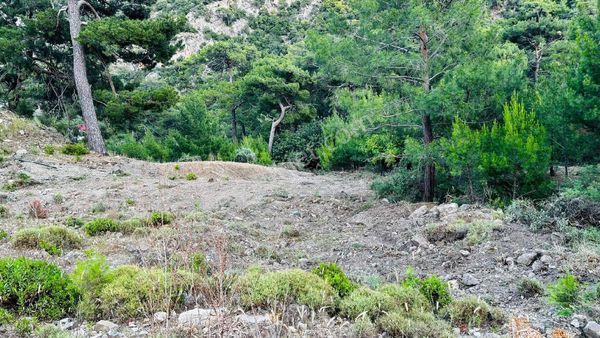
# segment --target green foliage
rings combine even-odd
[[[7,206],[3,204],[0,204],[0,218],[7,218],[9,214],[9,210]]]
[[[12,323],[14,320],[14,315],[6,309],[2,308],[0,308],[0,326]]]
[[[52,145],[45,145],[43,149],[45,154],[48,155],[54,155],[56,148]]]
[[[62,147],[61,152],[66,155],[77,156],[82,156],[90,153],[86,145],[82,143],[71,143],[73,144],[68,144]]]
[[[361,338],[367,338],[376,337],[378,333],[377,327],[373,323],[368,317],[361,317],[356,320],[352,325],[352,337]]]
[[[580,299],[580,284],[574,276],[569,274],[560,278],[553,284],[548,285],[547,289],[548,291],[548,302],[553,305],[557,306],[560,315],[571,315],[573,312]]]
[[[186,174],[185,178],[187,179],[185,180],[192,181],[197,180],[198,176],[195,173],[191,172],[187,174]]]
[[[82,247],[83,239],[77,233],[70,229],[62,226],[45,226],[38,228],[27,228],[18,230],[14,235],[12,239],[12,243],[16,247],[35,249],[42,249],[52,255],[60,255],[66,250],[78,249]]]
[[[406,277],[399,283],[404,287],[418,289],[421,293],[429,301],[431,305],[436,311],[449,304],[452,300],[449,290],[448,284],[435,275],[432,275],[424,279],[422,279],[417,276],[412,268],[408,268],[406,272]]]
[[[568,198],[584,198],[596,202],[600,202],[600,166],[596,165],[583,167],[576,177],[570,177],[565,183],[561,195]]]
[[[114,269],[110,269],[105,257],[94,253],[89,253],[86,260],[78,262],[74,271],[71,275],[75,283],[82,290],[82,295],[78,310],[88,319],[107,318],[119,320],[124,320],[141,317],[150,312],[178,310],[182,303],[184,295],[191,286],[191,276],[185,273],[177,272],[166,272],[160,269],[144,269],[133,266],[121,266]]]
[[[467,298],[453,301],[446,307],[445,312],[452,323],[457,326],[465,325],[468,327],[483,327],[501,325],[505,320],[504,315],[498,310],[491,307],[484,301],[476,297],[472,296]]]
[[[116,221],[112,219],[106,218],[98,218],[89,222],[84,225],[84,230],[88,235],[93,236],[99,235],[103,234],[107,232],[118,232],[120,229],[120,224]]]
[[[4,240],[4,239],[8,238],[9,235],[7,231],[3,229],[0,229],[0,241]]]
[[[75,284],[55,265],[42,261],[23,258],[7,258],[0,259],[0,303],[1,307],[19,316],[35,316],[41,319],[52,319],[57,320],[74,313],[79,296],[79,292]]]
[[[539,296],[543,295],[545,293],[545,289],[542,283],[536,279],[529,278],[525,278],[520,281],[517,290],[518,294],[523,297],[528,298]]]
[[[364,313],[372,319],[376,319],[386,313],[395,311],[412,314],[416,312],[429,311],[431,308],[429,303],[425,297],[416,289],[392,284],[386,284],[375,290],[363,287],[357,289],[341,300],[339,307],[342,315],[348,318],[353,319]]]
[[[207,262],[205,254],[201,252],[196,252],[191,255],[190,261],[191,259],[191,267],[193,272],[199,273],[204,276],[209,274],[211,272],[211,268],[208,262]]]
[[[446,157],[450,173],[454,178],[464,182],[463,193],[472,195],[474,200],[479,196],[486,196],[489,201],[496,198],[505,199],[514,199],[524,197],[538,197],[548,193],[549,189],[549,179],[546,172],[550,162],[550,149],[547,145],[546,132],[536,119],[535,114],[526,111],[523,104],[514,96],[510,103],[505,105],[502,124],[495,122],[491,127],[485,126],[480,130],[474,130],[468,125],[457,118],[453,125],[452,135],[446,146]]]
[[[160,226],[167,225],[172,223],[174,219],[174,215],[172,213],[168,212],[153,211],[149,217],[147,221],[147,223],[151,226]]]
[[[14,323],[14,327],[16,332],[20,335],[30,335],[34,330],[38,323],[37,318],[35,317],[24,317],[17,319]]]
[[[257,157],[256,155],[252,150],[248,148],[243,147],[236,150],[236,151],[234,159],[235,162],[246,163],[256,163],[257,161]]]
[[[64,220],[64,224],[68,227],[79,228],[81,227],[86,223],[81,219],[73,216],[69,216]]]
[[[305,305],[314,310],[318,310],[322,308],[333,308],[339,298],[336,291],[324,280],[312,273],[299,270],[291,270],[275,272],[265,272],[258,270],[249,270],[238,282],[237,288],[240,292],[242,304],[248,308],[261,308],[278,304],[296,304]]]
[[[272,163],[271,156],[268,151],[268,146],[266,142],[260,137],[256,138],[249,136],[243,138],[242,142],[240,143],[240,147],[236,153],[236,162],[253,163],[257,163],[263,165],[271,165]],[[241,149],[245,149],[244,151],[249,159],[252,159],[252,155],[249,154],[247,150],[249,150],[254,154],[255,162],[249,161],[244,162],[244,161],[238,160],[238,155]]]
[[[343,298],[359,287],[351,281],[337,264],[333,263],[327,264],[322,262],[320,265],[311,271],[329,283],[338,293],[341,298]]]
[[[449,324],[444,321],[437,319],[430,313],[419,313],[408,316],[404,313],[394,312],[390,312],[381,317],[378,321],[378,324],[381,330],[393,337],[398,337],[409,338],[413,337],[426,338],[445,338],[456,337]]]

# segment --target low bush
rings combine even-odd
[[[172,213],[168,212],[167,212],[156,211],[152,212],[147,221],[147,223],[151,226],[158,226],[167,225],[172,223],[174,219],[174,215]]]
[[[191,266],[193,272],[199,273],[202,275],[207,275],[211,272],[211,268],[208,262],[204,253],[200,252],[195,252],[190,256],[190,260]]]
[[[341,315],[350,319],[355,319],[364,313],[367,316],[372,319],[376,319],[384,313],[394,310],[395,306],[394,301],[391,296],[379,291],[364,287],[360,287],[341,300],[339,307]]]
[[[11,324],[14,320],[15,319],[13,314],[6,309],[2,308],[0,308],[0,326],[8,324]]]
[[[546,292],[542,283],[536,279],[528,278],[524,278],[526,279],[521,280],[518,286],[517,292],[521,296],[525,298],[530,298],[543,295]]]
[[[93,236],[103,234],[107,232],[117,232],[121,229],[120,224],[116,221],[112,219],[106,218],[98,218],[89,222],[84,225],[84,230],[88,235]]]
[[[578,280],[572,274],[567,274],[567,275],[558,279],[555,283],[548,285],[548,302],[553,305],[557,306],[560,315],[571,315],[573,312],[579,301],[581,289]]]
[[[82,290],[82,295],[78,310],[87,319],[109,318],[116,320],[124,320],[138,318],[159,311],[165,311],[180,310],[185,296],[190,289],[194,279],[191,274],[182,272],[172,271],[167,272],[160,269],[146,269],[134,266],[121,266],[110,270],[105,257],[95,253],[88,253],[88,259],[78,262],[75,269],[71,275],[75,284]]]
[[[195,173],[191,172],[189,173],[185,176],[186,180],[190,181],[197,180],[198,176]]]
[[[370,338],[378,336],[378,332],[377,328],[370,318],[364,316],[359,318],[353,323],[352,328],[352,337],[359,338]]]
[[[11,258],[0,259],[0,307],[19,316],[36,316],[41,319],[60,319],[74,313],[79,297],[79,292],[75,284],[56,265],[40,260],[33,260],[22,257],[17,259]]]
[[[452,298],[449,291],[448,284],[435,275],[432,275],[424,279],[419,278],[414,272],[412,268],[408,268],[406,272],[406,277],[402,280],[401,285],[407,288],[413,288],[418,289],[421,294],[428,300],[430,304],[436,311],[452,302]]]
[[[321,263],[320,265],[312,270],[312,272],[322,278],[337,291],[339,296],[343,298],[349,294],[353,291],[359,287],[351,281],[337,264],[333,263],[329,264]]]
[[[250,163],[252,164],[257,162],[257,157],[256,155],[251,149],[247,148],[239,148],[236,152],[234,158],[235,162],[246,163]]]
[[[3,229],[0,229],[0,241],[4,240],[4,239],[8,238],[9,234]]]
[[[72,216],[68,216],[63,222],[65,226],[76,228],[80,228],[85,225],[85,222],[80,218],[79,218]]]
[[[46,155],[54,155],[56,148],[52,145],[49,144],[44,146],[43,150]]]
[[[7,218],[9,214],[9,210],[7,206],[3,204],[0,204],[0,218]]]
[[[128,234],[126,235],[132,234],[138,229],[146,227],[148,222],[145,220],[138,218],[131,218],[120,223],[119,227],[119,231],[124,234]]]
[[[472,223],[468,225],[468,232],[466,238],[467,243],[470,245],[476,245],[490,240],[493,232],[501,230],[503,226],[501,222],[490,221],[486,220],[479,220]]]
[[[421,312],[409,315],[397,312],[390,312],[381,317],[378,321],[379,328],[391,337],[408,338],[450,338],[455,336],[450,326],[444,321],[435,318],[432,313]]]
[[[38,321],[36,317],[23,317],[18,319],[14,322],[14,326],[16,333],[22,336],[28,335],[32,334],[34,330],[38,324]]]
[[[457,326],[476,327],[500,326],[505,320],[503,313],[499,310],[491,307],[484,301],[476,297],[472,296],[464,299],[456,300],[449,304],[445,309],[445,313],[452,323]]]
[[[74,143],[72,144],[66,144],[66,145],[62,147],[61,152],[66,155],[76,156],[80,156],[84,155],[89,154],[89,151],[87,147],[84,143]]]
[[[70,229],[62,226],[45,226],[38,228],[28,228],[19,230],[14,234],[12,242],[15,247],[21,247],[33,249],[39,249],[44,250],[50,254],[55,255],[60,255],[63,251],[81,248],[83,240],[77,233]]]
[[[282,303],[305,305],[314,310],[318,310],[322,308],[333,308],[338,300],[337,292],[324,280],[312,273],[296,269],[292,270],[273,272],[265,272],[258,269],[254,269],[248,271],[238,282],[236,288],[240,291],[242,305],[247,308],[259,308]]]

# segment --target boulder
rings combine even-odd
[[[584,333],[587,338],[600,338],[600,326],[597,322],[591,321],[586,324],[583,330]]]
[[[461,280],[464,285],[470,287],[480,284],[480,280],[471,274],[467,274],[469,273],[462,275],[462,280]]]
[[[516,262],[520,265],[530,266],[537,258],[538,257],[538,253],[536,252],[529,252],[521,255],[517,258]]]
[[[100,320],[95,324],[94,329],[96,331],[103,332],[107,332],[116,331],[119,327],[120,326],[110,321],[104,320]]]
[[[203,326],[209,322],[213,316],[217,314],[215,310],[211,309],[195,309],[187,311],[181,313],[178,318],[178,325],[186,327]]]

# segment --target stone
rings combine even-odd
[[[587,323],[588,324],[584,327],[583,331],[587,338],[600,338],[600,326],[597,322],[591,321]]]
[[[95,324],[94,329],[96,331],[105,332],[114,331],[120,327],[116,324],[110,321],[104,320],[100,320]]]
[[[573,319],[570,323],[570,325],[574,327],[574,328],[578,328],[580,327],[580,323],[578,319]]]
[[[155,322],[163,322],[167,320],[168,318],[168,314],[165,312],[156,312],[155,314],[154,312],[153,318]]]
[[[450,203],[448,204],[444,204],[437,206],[437,210],[441,216],[444,216],[453,213],[457,212],[459,208],[458,204],[454,203]]]
[[[480,280],[471,274],[467,274],[469,273],[462,275],[462,283],[466,286],[471,287],[480,284]]]
[[[465,256],[465,257],[470,255],[470,252],[467,250],[460,250],[460,254],[463,256]]]
[[[487,333],[483,335],[483,338],[501,338],[501,336],[495,333]]]
[[[552,257],[548,255],[544,255],[540,258],[540,262],[541,262],[547,265],[550,265],[553,261]]]
[[[59,329],[64,330],[68,330],[74,327],[75,323],[76,322],[72,319],[74,318],[64,318],[60,320],[55,322],[55,324]]]
[[[187,327],[202,326],[209,322],[212,316],[216,315],[215,310],[209,309],[195,309],[187,311],[181,313],[178,318],[178,325]]]
[[[241,314],[243,315],[238,315],[237,318],[240,322],[242,322],[246,324],[270,324],[271,320],[269,316],[265,315],[253,315]]]
[[[412,242],[414,246],[418,246],[427,248],[431,245],[425,236],[421,234],[415,234],[412,239]]]
[[[16,155],[18,156],[22,156],[27,154],[28,152],[27,150],[23,149],[19,149],[16,151]]]
[[[428,206],[424,205],[420,207],[413,212],[411,214],[409,217],[411,219],[419,218],[423,216],[427,213],[429,209]]]
[[[520,265],[530,266],[536,259],[538,257],[538,253],[534,252],[529,252],[521,255],[517,258],[516,262]]]

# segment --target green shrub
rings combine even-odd
[[[69,216],[64,220],[64,224],[69,227],[78,228],[82,227],[85,223],[81,218],[78,218],[73,216]]]
[[[352,328],[352,337],[359,338],[368,338],[377,337],[378,333],[377,328],[369,318],[365,316],[359,318],[353,323]]]
[[[74,143],[72,144],[66,144],[66,145],[62,147],[61,152],[66,155],[77,156],[82,156],[90,153],[87,147],[84,143]]]
[[[136,230],[147,226],[148,222],[144,220],[137,218],[133,218],[124,221],[120,223],[119,230],[121,232],[124,234],[129,234],[127,235],[134,233]]]
[[[75,285],[56,265],[40,260],[33,260],[22,257],[17,259],[9,258],[0,259],[0,307],[18,315],[34,315],[42,319],[60,319],[74,313],[79,295],[79,291]]]
[[[337,264],[333,263],[328,264],[322,263],[311,271],[322,278],[338,292],[339,296],[343,298],[349,294],[353,291],[359,287],[351,281]]]
[[[577,176],[571,177],[565,182],[561,195],[568,198],[583,198],[591,200],[591,201],[600,202],[600,165],[592,165],[581,168],[582,169]]]
[[[167,225],[172,223],[174,219],[174,215],[172,213],[168,212],[164,212],[154,211],[150,216],[147,221],[148,224],[152,226],[158,226]]]
[[[525,298],[530,298],[538,296],[543,295],[545,291],[544,287],[542,283],[536,279],[529,278],[525,278],[520,281],[517,291],[519,295]]]
[[[476,245],[490,240],[492,235],[494,231],[502,230],[502,224],[494,221],[483,220],[479,220],[469,224],[466,240],[469,245]]]
[[[77,233],[70,229],[62,226],[45,226],[38,228],[29,228],[18,230],[14,235],[12,240],[13,246],[35,249],[42,249],[53,255],[61,254],[65,250],[79,249],[82,245],[83,239]]]
[[[272,160],[268,150],[268,145],[266,141],[259,137],[255,138],[250,136],[245,136],[240,144],[241,148],[245,148],[251,150],[255,154],[256,160],[253,162],[246,162],[249,163],[257,163],[263,165],[272,165]]]
[[[3,204],[0,204],[0,218],[7,218],[9,214],[9,210],[7,206]]]
[[[292,270],[273,272],[265,272],[258,270],[249,270],[238,282],[237,287],[240,291],[242,304],[248,308],[260,307],[264,308],[281,303],[293,303],[307,306],[314,310],[318,310],[322,308],[333,308],[338,300],[337,292],[325,281],[314,274],[300,270],[296,269]]]
[[[504,314],[499,310],[491,307],[484,301],[476,297],[472,296],[467,298],[453,301],[445,308],[445,312],[452,323],[457,326],[477,327],[481,327],[501,325],[505,321]]]
[[[257,157],[256,155],[251,149],[247,148],[239,148],[236,152],[234,158],[235,162],[246,163],[252,163],[252,164],[257,162]]]
[[[36,328],[34,333],[36,338],[72,338],[73,336],[69,331],[63,330],[56,326],[52,324],[43,324]]]
[[[0,229],[0,241],[4,240],[4,239],[8,238],[9,235],[8,232],[3,229]]]
[[[158,269],[145,269],[134,266],[121,266],[114,269],[110,269],[104,257],[94,253],[89,253],[87,260],[78,262],[74,271],[71,275],[75,283],[83,292],[79,306],[80,313],[88,319],[108,318],[118,320],[124,320],[138,318],[157,311],[163,311],[180,310],[185,296],[190,289],[194,279],[191,274],[176,271],[168,272]]]
[[[14,323],[14,327],[17,334],[24,336],[25,335],[30,335],[34,330],[38,323],[37,319],[34,317],[24,317],[17,319]]]
[[[0,308],[0,326],[10,324],[15,320],[14,315],[6,309],[2,308]]]
[[[112,219],[106,218],[98,218],[89,222],[84,225],[84,230],[88,235],[93,236],[103,234],[107,232],[117,232],[121,229],[120,224],[116,221]]]
[[[432,306],[436,309],[442,308],[446,306],[452,302],[452,298],[449,291],[448,284],[435,275],[433,275],[428,277],[422,281],[419,287],[419,291],[426,297]]]
[[[574,276],[569,274],[560,278],[553,284],[548,285],[548,301],[549,303],[558,307],[559,314],[564,315],[571,315],[579,301],[580,295],[580,284]]]
[[[450,338],[455,336],[450,326],[446,322],[437,319],[430,313],[421,312],[409,315],[397,312],[390,312],[381,317],[377,322],[382,332],[386,332],[390,337],[409,338]]]
[[[411,313],[430,310],[431,306],[425,297],[416,289],[393,284],[386,284],[375,290],[363,287],[357,289],[341,300],[339,307],[342,315],[348,318],[353,319],[364,313],[372,319],[376,319],[385,313],[394,311]]]
[[[506,220],[510,222],[517,222],[528,226],[535,231],[539,230],[551,224],[553,220],[547,213],[539,209],[529,200],[513,200],[512,202],[506,210]]]
[[[210,273],[211,269],[209,263],[207,262],[205,254],[201,252],[196,252],[192,254],[190,258],[192,271],[195,272],[199,273],[202,275],[207,275]]]
[[[191,172],[187,174],[185,178],[187,179],[185,180],[192,181],[197,180],[198,178],[197,174],[196,174],[192,172]]]
[[[420,201],[422,197],[422,171],[419,167],[407,169],[401,162],[393,171],[391,174],[384,178],[375,180],[371,186],[379,198],[386,198],[392,202],[403,201]]]
[[[100,202],[96,203],[92,206],[91,211],[94,214],[102,213],[106,212],[107,208],[104,203]]]
[[[64,202],[64,198],[62,194],[60,193],[55,193],[53,196],[53,201],[57,204],[62,204]]]
[[[45,145],[43,149],[44,153],[47,155],[52,155],[54,154],[56,150],[54,146],[52,145]]]

